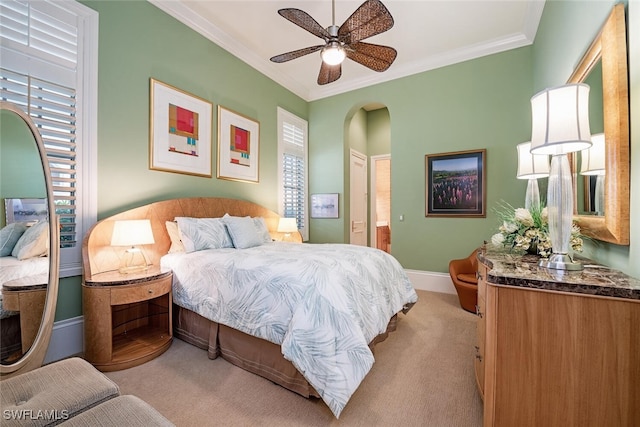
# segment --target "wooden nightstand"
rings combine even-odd
[[[168,349],[172,342],[172,272],[168,270],[161,270],[157,267],[151,267],[147,272],[136,274],[122,274],[116,271],[97,274],[88,279],[82,284],[83,296],[85,339],[85,358],[102,371],[111,371],[129,368],[146,362],[158,356]]]
[[[22,354],[25,354],[30,348],[34,341],[39,330],[45,305],[47,288],[49,278],[47,274],[40,274],[12,280],[4,283],[2,288],[3,300],[3,307],[7,310],[19,312],[20,318],[21,344]]]

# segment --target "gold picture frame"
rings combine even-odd
[[[218,137],[217,160],[217,178],[236,181],[259,183],[259,168],[260,126],[259,122],[224,107],[218,105]]]
[[[212,119],[213,105],[209,101],[186,92],[152,78],[150,82],[150,146],[149,169],[154,170],[179,173],[212,178]]]

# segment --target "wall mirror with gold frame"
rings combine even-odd
[[[3,203],[0,224],[4,230],[14,230],[18,227],[7,228],[7,224],[20,225],[26,230],[33,227],[31,235],[43,237],[27,240],[38,244],[26,243],[31,249],[41,244],[46,249],[20,251],[15,255],[2,253],[2,272],[0,279],[2,290],[0,301],[0,329],[1,341],[0,380],[42,366],[50,341],[57,301],[59,270],[59,223],[53,200],[53,189],[48,159],[40,132],[27,113],[14,104],[0,101],[0,172],[1,176],[0,193]],[[4,238],[9,234],[4,232],[2,245],[5,249]]]
[[[574,173],[574,218],[580,227],[583,234],[591,238],[620,245],[628,245],[630,240],[629,231],[630,175],[629,102],[626,33],[624,4],[620,3],[615,5],[601,30],[594,40],[569,79],[568,83],[588,82],[601,72],[601,93],[590,94],[590,98],[601,99],[602,109],[602,126],[605,136],[605,170],[603,215],[598,215],[585,211],[584,204],[586,189],[585,180],[580,174],[579,162],[581,153],[573,157]],[[593,90],[600,90],[599,84],[594,84]],[[595,104],[590,103],[590,109]]]

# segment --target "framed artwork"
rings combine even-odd
[[[466,151],[428,155],[425,156],[426,196],[426,216],[453,217],[486,217],[486,196],[485,192],[486,172],[486,149]]]
[[[326,193],[322,194],[311,194],[311,218],[339,218],[339,197],[338,193]]]
[[[150,169],[207,177],[212,177],[212,115],[213,107],[211,103],[207,101],[152,78],[150,82]]]
[[[217,178],[248,182],[259,182],[259,122],[218,105],[218,151]]]
[[[6,224],[17,222],[30,223],[35,223],[41,220],[46,220],[48,217],[48,206],[46,198],[9,198],[5,200]]]

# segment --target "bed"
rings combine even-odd
[[[150,219],[156,244],[143,246],[151,263],[173,269],[174,336],[208,351],[210,359],[221,356],[232,363],[268,379],[306,397],[321,397],[337,418],[373,364],[373,347],[394,330],[400,312],[407,312],[418,298],[399,263],[388,254],[378,249],[348,245],[310,244],[282,242],[282,235],[276,232],[279,216],[266,208],[246,201],[220,198],[189,198],[163,201],[127,211],[101,221],[90,230],[82,244],[85,277],[118,268],[118,256],[109,244],[114,221],[125,219]],[[222,218],[226,214],[238,218],[263,218],[270,238],[261,244],[239,249],[232,247],[168,253],[172,245],[166,225],[178,218]]]

